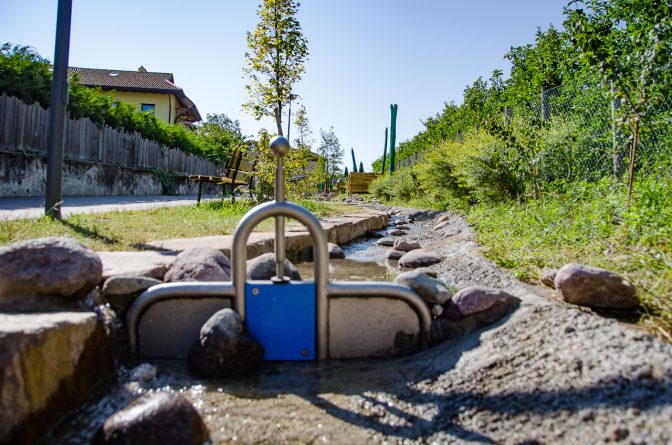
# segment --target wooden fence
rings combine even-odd
[[[64,149],[64,158],[68,160],[108,164],[137,169],[158,169],[172,172],[181,175],[217,175],[220,169],[213,163],[196,155],[190,154],[180,150],[167,147],[156,142],[145,139],[138,133],[131,134],[105,126],[101,127],[87,119],[66,119]],[[0,150],[11,152],[47,155],[47,142],[49,113],[38,104],[28,105],[16,98],[8,96],[3,93],[0,97]]]

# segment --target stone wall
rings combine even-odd
[[[103,196],[126,195],[153,195],[170,194],[187,195],[197,193],[197,184],[184,176],[171,176],[172,184],[165,183],[157,172],[122,167],[113,165],[80,161],[64,160],[62,191],[63,196]],[[47,161],[45,157],[4,152],[0,152],[0,197],[20,197],[45,196]],[[221,186],[205,183],[203,193],[221,193]],[[171,189],[167,191],[166,184]]]

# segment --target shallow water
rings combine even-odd
[[[365,400],[365,394],[373,389],[383,391],[399,385],[408,376],[389,365],[390,361],[407,361],[403,358],[313,362],[279,363],[266,362],[255,375],[245,378],[220,381],[199,380],[192,377],[182,361],[151,361],[158,366],[159,377],[146,384],[129,381],[128,368],[121,367],[119,371],[120,380],[104,393],[92,395],[89,401],[63,421],[42,443],[87,444],[108,416],[128,405],[132,400],[146,393],[159,392],[181,393],[193,403],[202,415],[210,431],[214,443],[261,443],[312,442],[361,443],[370,441],[370,432],[349,424],[347,418],[354,409],[352,395],[360,395]],[[387,248],[374,245],[375,239],[361,239],[343,246],[347,259],[330,261],[330,280],[392,281],[398,273],[394,264],[385,260],[384,254]],[[313,278],[313,262],[296,264],[303,278]]]
[[[384,255],[388,247],[383,247],[374,245],[375,239],[361,238],[342,247],[346,254],[346,259],[340,259],[330,260],[329,269],[329,276],[331,280],[360,281],[393,281],[399,272],[395,267],[396,262],[392,263],[386,260]],[[295,264],[303,279],[312,279],[314,275],[314,262],[303,262]]]

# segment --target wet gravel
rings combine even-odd
[[[446,257],[443,262],[431,268],[456,289],[475,284],[503,288],[520,297],[523,303],[513,314],[493,325],[413,355],[395,359],[340,361],[304,364],[265,364],[258,374],[242,379],[219,381],[195,381],[180,364],[158,363],[160,377],[144,385],[128,382],[127,373],[122,372],[119,385],[66,420],[44,443],[85,443],[104,418],[142,393],[154,391],[180,391],[195,404],[210,430],[213,443],[332,443],[343,444],[376,443],[593,444],[600,443],[651,444],[672,444],[672,346],[627,325],[554,300],[549,291],[519,282],[513,275],[496,267],[479,254],[473,231],[464,219],[454,215],[442,230],[432,231],[436,217],[415,220],[407,236]]]

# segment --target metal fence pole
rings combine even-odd
[[[69,50],[72,4],[72,0],[58,0],[58,7],[53,78],[51,92],[51,102],[49,118],[49,133],[47,146],[48,152],[47,179],[45,201],[45,213],[57,219],[61,219],[62,186],[63,148],[66,112],[66,107],[68,99],[68,88],[67,73]]]

